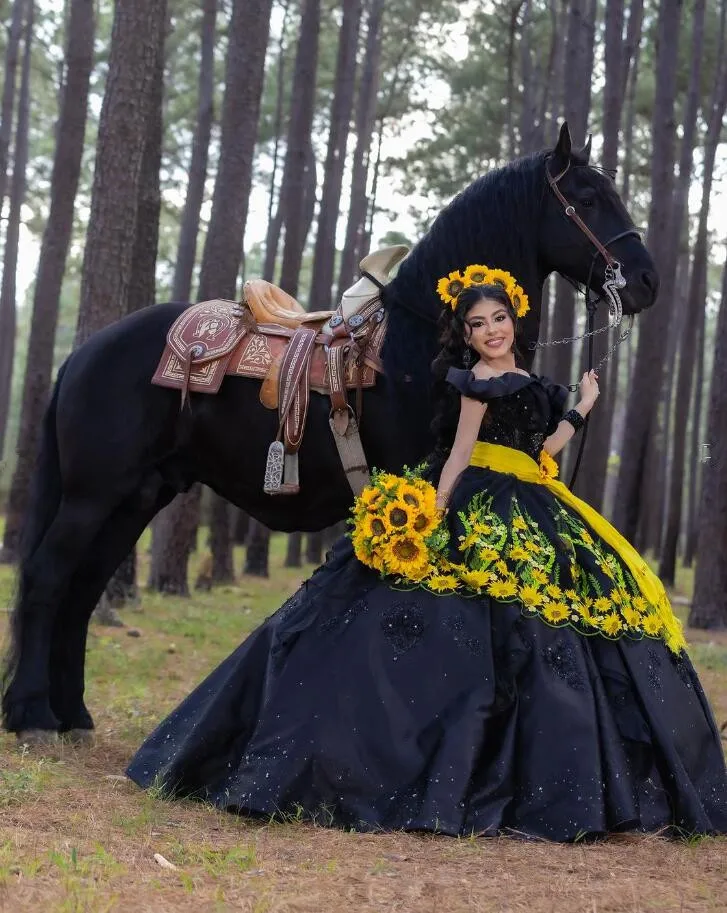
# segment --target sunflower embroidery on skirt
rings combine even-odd
[[[668,603],[655,605],[646,599],[628,569],[588,531],[582,521],[559,505],[553,518],[558,542],[553,542],[513,496],[507,521],[492,508],[493,497],[479,492],[458,515],[464,531],[457,546],[463,560],[453,562],[449,556],[450,530],[435,504],[436,493],[432,486],[420,477],[421,469],[405,470],[403,476],[374,471],[371,485],[357,498],[352,511],[352,538],[356,557],[402,588],[422,587],[436,594],[487,595],[501,602],[519,602],[525,616],[538,617],[553,627],[570,626],[584,634],[598,634],[613,639],[621,637],[662,639],[675,654],[686,646],[681,628]]]
[[[678,653],[685,645],[681,626],[668,605],[652,605],[642,594],[632,575],[611,551],[604,549],[580,520],[560,506],[554,516],[559,554],[567,559],[567,568],[557,560],[556,546],[516,499],[512,499],[510,521],[506,522],[492,508],[492,498],[480,492],[458,516],[464,530],[458,546],[464,560],[458,565],[450,565],[450,574],[468,589],[505,602],[520,601],[525,615],[537,616],[552,626],[571,626],[585,634],[600,634],[610,638],[626,636],[639,639],[644,636],[663,639],[671,650]],[[436,578],[423,581],[431,589],[438,589]],[[602,573],[602,578],[587,568],[594,566]]]

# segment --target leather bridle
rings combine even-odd
[[[623,276],[621,264],[609,251],[609,246],[626,237],[633,236],[641,240],[641,236],[636,228],[630,228],[618,233],[603,243],[596,236],[577,213],[573,204],[569,202],[558,185],[571,166],[570,161],[558,175],[552,175],[546,162],[545,172],[548,183],[556,198],[562,205],[564,214],[584,235],[595,248],[591,261],[584,292],[587,311],[587,332],[581,335],[547,343],[534,343],[531,348],[574,341],[581,338],[588,338],[588,365],[590,370],[593,364],[593,337],[598,333],[620,325],[623,313],[619,290],[626,286],[628,280]],[[598,330],[593,329],[595,313],[599,301],[605,298],[609,308],[609,324]],[[573,488],[582,459],[590,416],[590,412],[586,417],[578,452],[569,487]],[[603,259],[605,266],[602,294],[592,289],[593,274],[599,256]],[[598,364],[597,369],[609,358],[617,346],[627,338],[633,326],[633,315],[629,315],[629,324]],[[579,384],[569,384],[568,389],[574,393],[579,389]]]

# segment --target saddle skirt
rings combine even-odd
[[[277,409],[279,400],[279,371],[283,356],[296,330],[290,327],[270,323],[256,324],[245,305],[221,298],[192,305],[179,316],[168,332],[165,347],[152,380],[153,384],[169,388],[211,394],[218,393],[225,375],[235,375],[264,381],[265,396],[261,398],[266,408]],[[382,370],[380,355],[386,329],[386,318],[377,323],[371,334],[365,353],[358,352],[354,339],[340,340],[348,344],[343,373],[346,389],[373,387],[376,382],[376,374]],[[330,336],[317,333],[310,355],[309,387],[316,392],[331,395],[326,347],[332,342]]]

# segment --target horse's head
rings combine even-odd
[[[572,150],[568,125],[564,123],[555,147],[546,159],[546,176],[549,182],[542,211],[539,254],[544,272],[556,271],[585,285],[589,282],[595,293],[602,290],[610,257],[619,264],[626,284],[619,292],[625,314],[637,313],[651,306],[656,299],[659,283],[653,260],[642,242],[610,176],[589,165],[590,138],[582,150]]]

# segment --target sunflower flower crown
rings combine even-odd
[[[439,280],[437,284],[437,291],[443,302],[454,310],[456,306],[459,294],[466,288],[473,285],[490,285],[499,286],[504,289],[510,298],[517,317],[521,318],[530,310],[528,297],[511,273],[504,270],[491,268],[484,265],[475,264],[467,266],[464,272],[454,271]]]

